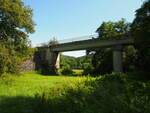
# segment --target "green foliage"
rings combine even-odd
[[[99,39],[102,40],[110,40],[108,39],[114,40],[120,38],[127,38],[124,36],[127,36],[130,30],[130,23],[126,22],[125,19],[123,19],[117,22],[103,22],[97,30],[96,32],[99,34]],[[92,64],[94,68],[93,73],[94,74],[99,75],[103,74],[110,73],[113,71],[113,48],[99,48],[101,49],[88,50],[89,54],[90,52],[94,52],[94,54],[92,60]],[[125,72],[132,71],[135,69],[136,49],[132,46],[128,46],[123,49],[123,67]]]
[[[100,75],[107,73],[111,73],[113,71],[113,67],[112,56],[113,58],[112,53],[112,49],[110,48],[106,48],[104,49],[105,48],[96,50],[94,55],[92,59],[92,64],[94,68],[93,73],[93,74],[97,75],[101,74]]]
[[[69,67],[71,69],[84,69],[84,73],[82,74],[87,75],[91,73],[92,73],[93,69],[92,64],[92,54],[89,55],[80,57],[77,58],[63,55],[61,55],[61,63],[60,61],[61,65],[62,70],[63,69],[67,67]],[[81,75],[81,74],[82,73],[78,74]],[[77,73],[76,75],[78,75]]]
[[[109,75],[108,74],[94,80],[92,79],[88,79],[83,83],[81,83],[77,85],[73,88],[67,88],[63,89],[63,87],[59,88],[55,88],[50,90],[49,93],[45,93],[44,92],[42,96],[38,96],[36,98],[40,100],[37,103],[37,107],[35,107],[35,112],[38,113],[44,112],[49,113],[149,113],[150,109],[149,107],[150,105],[150,99],[149,101],[150,96],[149,94],[150,86],[149,82],[134,81],[134,80],[128,78],[128,76],[124,74],[120,73],[113,73]]]
[[[123,19],[117,22],[110,22],[112,21],[107,22],[103,22],[101,25],[96,31],[99,35],[99,37],[106,39],[111,39],[118,36],[123,36],[121,35],[127,34],[130,28],[130,23],[128,23],[124,20],[126,19]]]
[[[63,90],[69,83],[70,87],[80,80],[81,78],[82,80],[85,79],[80,77],[64,76],[45,76],[38,74],[34,72],[27,72],[29,73],[24,73],[19,76],[12,75],[8,75],[2,78],[1,76],[0,79],[0,113],[37,113],[33,110],[36,109],[37,103],[38,102],[40,102],[40,100],[35,98],[37,94],[41,96],[43,92],[48,93],[49,93],[49,90],[54,89],[51,87],[55,87]],[[61,91],[54,90],[52,92],[54,97],[55,96]],[[65,84],[67,85],[64,85]]]
[[[136,12],[136,17],[133,22],[132,25],[131,33],[135,40],[135,46],[137,50],[136,69],[138,71],[149,72],[149,68],[150,69],[148,65],[150,65],[150,45],[149,47],[150,40],[150,36],[149,38],[150,34],[150,0],[146,0],[148,1],[145,1],[141,8],[139,8]]]
[[[60,63],[61,68],[64,68],[69,66],[71,69],[77,69],[78,67],[78,65],[77,58],[69,56],[61,55],[60,60],[61,58]]]
[[[0,15],[1,13],[0,22],[1,38],[6,39],[12,38],[16,41],[19,41],[19,39],[27,37],[25,33],[32,33],[34,32],[34,24],[32,20],[32,11],[29,7],[25,7],[23,2],[21,1],[23,0],[5,0],[5,2],[2,0],[0,0]],[[25,32],[24,32],[22,31],[21,30],[21,29],[24,30]],[[12,37],[9,37],[10,36]]]
[[[83,70],[83,75],[88,75],[93,73],[93,65],[92,67],[91,63],[84,63],[83,66],[84,72]]]
[[[92,66],[92,58],[93,54],[88,54],[88,55],[80,57],[77,58],[77,63],[79,67],[77,68],[81,69],[85,69],[86,66],[85,65],[87,64]]]
[[[30,49],[30,42],[28,38],[28,34],[34,32],[34,23],[32,20],[32,10],[28,7],[24,6],[24,2],[23,4],[22,0],[0,0],[0,42],[1,46],[0,51],[0,58],[1,62],[0,71],[1,69],[0,75],[8,73],[17,73],[19,70],[19,65],[22,60],[27,58],[31,56],[31,54],[33,55],[29,49]]]
[[[25,7],[23,2],[20,0],[5,0],[5,3],[4,0],[0,0],[0,32],[1,32],[0,36],[0,40],[3,41],[8,41],[13,45],[15,46],[15,50],[20,52],[20,53],[24,54],[24,50],[29,47],[28,46],[29,42],[27,38],[29,33],[33,33],[34,31],[34,22],[32,20],[32,11],[29,7]]]
[[[34,48],[26,48],[23,53],[19,52],[15,50],[15,46],[14,46],[7,42],[0,42],[0,76],[8,73],[14,73],[16,74],[20,72],[20,66],[23,61],[30,58],[30,59],[33,58],[34,52],[37,50]],[[26,54],[27,53],[29,54]]]
[[[61,73],[63,75],[73,75],[73,72],[69,65],[66,65],[66,66],[62,68]]]
[[[136,55],[137,51],[134,46],[130,45],[131,46],[127,46],[123,48],[123,56],[122,54],[123,58],[123,68],[124,72],[134,72],[135,70],[136,64],[137,60],[136,62],[137,54]]]
[[[20,57],[17,56],[17,52],[15,51],[14,50],[12,46],[9,47],[11,48],[6,48],[6,45],[2,43],[0,43],[0,76],[8,73],[17,73],[19,72],[19,68],[21,60]]]
[[[142,113],[140,112],[148,113],[150,109],[149,109],[148,105],[149,107],[150,102],[148,98],[149,98],[149,93],[148,89],[150,88],[150,84],[147,82],[144,83],[140,81],[135,81],[128,78],[127,75],[119,73],[114,73],[110,75],[105,75],[105,76],[100,79],[102,80],[97,80],[99,85],[100,86],[96,85],[96,89],[92,96],[96,96],[95,101],[98,100],[99,100],[97,103],[99,107],[100,111],[99,112],[107,113],[111,112],[112,113],[136,113]],[[100,92],[102,93],[97,93]],[[104,104],[101,104],[102,103]]]
[[[48,44],[50,46],[51,46],[55,45],[59,43],[54,37],[52,41],[51,39]]]
[[[25,112],[32,113],[150,113],[150,84],[148,80],[142,81],[131,77],[132,73],[128,75],[121,73],[117,73],[107,74],[100,77],[95,78],[89,77],[74,77],[68,76],[70,77],[64,76],[42,76],[32,72],[26,73],[22,76],[19,77],[15,76],[9,76],[0,78],[0,112],[5,113],[27,113]]]
[[[141,45],[145,46],[149,45],[150,39],[149,37],[150,31],[149,32],[150,26],[150,0],[146,0],[148,1],[145,1],[143,5],[137,10],[136,11],[136,17],[133,22],[132,25],[132,32],[135,36],[134,35],[135,39],[135,40],[139,46],[143,46]],[[144,44],[141,43],[141,44],[137,42],[140,42],[141,40]],[[144,45],[145,44],[147,45]]]

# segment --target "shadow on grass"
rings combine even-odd
[[[106,75],[102,78],[101,79],[97,79],[94,81],[87,81],[84,85],[80,85],[75,88],[71,88],[65,89],[64,87],[51,89],[48,91],[42,93],[42,95],[35,95],[35,97],[21,97],[23,96],[11,97],[1,96],[0,99],[0,113],[149,113],[150,111],[150,83],[148,82],[144,82],[132,80],[128,80],[127,76],[123,74],[114,74],[110,75]]]
[[[37,99],[30,97],[21,97],[23,96],[12,97],[0,96],[0,113],[37,113],[33,111],[35,111],[35,104],[37,101]]]

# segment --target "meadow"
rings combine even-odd
[[[0,80],[0,96],[10,96],[8,97],[15,96],[33,96],[37,93],[39,93],[47,89],[52,87],[56,87],[67,84],[73,84],[80,81],[85,77],[81,77],[65,76],[46,76],[39,74],[35,72],[27,72],[22,74],[18,76],[10,76],[12,75],[5,77],[1,77]]]
[[[69,84],[70,86],[76,83],[76,82],[80,82],[85,78],[83,77],[62,76],[46,76],[39,74],[35,72],[25,72],[27,73],[22,73],[20,76],[10,75],[6,77],[1,77],[0,80],[0,113],[9,113],[15,111],[14,113],[17,113],[19,110],[20,112],[21,113],[25,111],[22,111],[22,107],[25,107],[26,110],[26,108],[23,104],[23,103],[27,105],[32,106],[30,102],[26,101],[25,102],[26,98],[31,98],[29,99],[35,98],[36,95],[40,95],[51,88],[63,86]],[[21,108],[20,110],[17,108]],[[14,109],[16,108],[16,110]]]
[[[108,74],[94,78],[89,76],[85,77],[65,76],[44,76],[35,72],[26,72],[28,73],[23,73],[19,76],[12,75],[5,77],[0,77],[0,113],[111,113],[149,113],[150,109],[150,85],[149,81],[143,81],[134,79],[134,80],[129,77],[125,74],[121,73],[116,73]]]

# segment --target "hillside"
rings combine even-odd
[[[60,65],[61,63],[61,68],[65,67],[63,66],[68,66],[73,69],[83,69],[84,64],[89,63],[91,63],[92,57],[93,56],[91,53],[90,55],[79,57],[75,58],[77,57],[68,56],[64,55],[61,55],[61,61]]]

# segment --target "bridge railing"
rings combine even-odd
[[[96,38],[99,36],[96,34],[92,35],[78,37],[67,39],[62,40],[58,40],[59,44],[67,43],[72,42],[86,40]]]
[[[95,35],[90,35],[78,37],[66,39],[60,40],[55,39],[57,40],[59,44],[62,44],[72,42],[85,40],[97,38],[98,36],[98,34],[93,34]],[[48,47],[49,43],[50,42],[46,42],[38,44],[37,43],[36,47]]]
[[[104,40],[108,40],[112,39],[110,40],[115,39],[122,39],[131,38],[127,35],[116,36],[114,37],[108,38],[104,37],[98,38],[98,34],[95,34],[93,35],[84,36],[80,37],[72,38],[61,40],[57,40],[56,38],[56,41],[58,41],[58,44],[63,44],[67,43],[80,41],[84,41],[92,39],[99,39]],[[50,47],[49,42],[44,43],[38,44],[37,48],[38,47],[49,47],[49,45]]]

